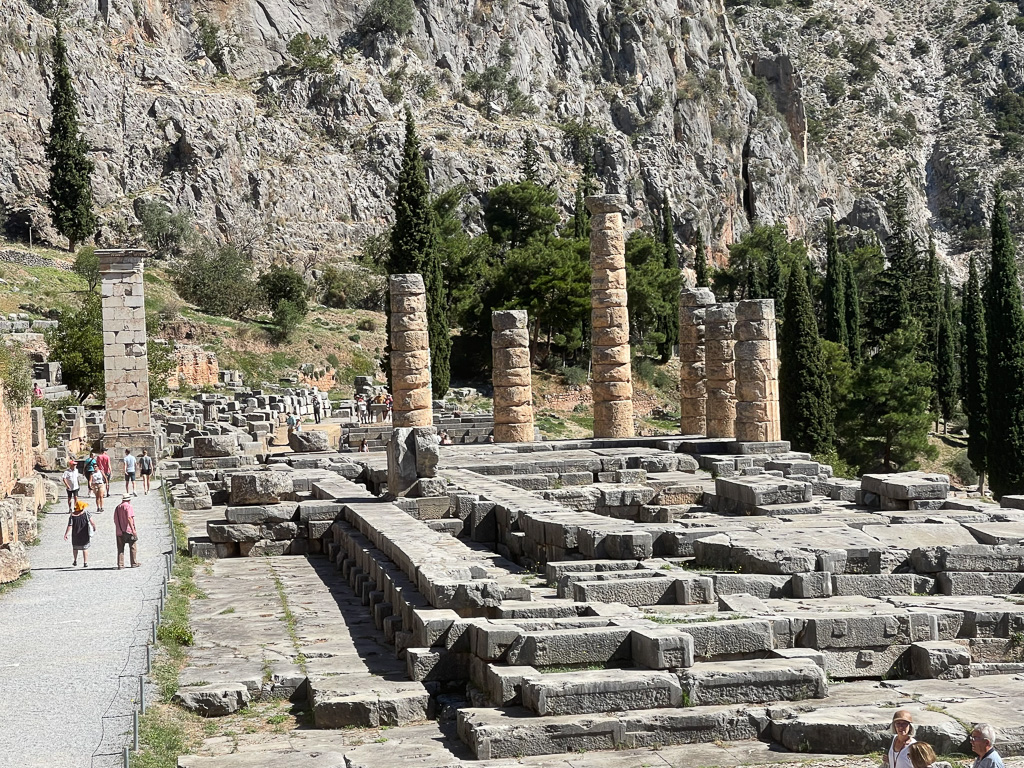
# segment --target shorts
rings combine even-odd
[[[126,471],[125,476],[126,481],[129,481],[134,482],[135,480],[135,472],[127,472]]]
[[[77,501],[78,497],[79,489],[67,489],[67,496],[69,501],[73,499]]]
[[[140,470],[140,475],[144,477],[152,474],[152,470]]]

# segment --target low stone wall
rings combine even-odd
[[[29,404],[9,409],[4,400],[2,382],[0,382],[0,499],[5,499],[15,490],[19,480],[31,474],[33,467],[32,433]],[[5,504],[0,512],[0,546],[19,541],[18,520],[14,508]]]

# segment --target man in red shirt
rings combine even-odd
[[[110,458],[109,458],[106,447],[103,447],[100,454],[96,458],[96,465],[103,473],[106,480],[107,489],[107,493],[109,496],[110,490],[109,490],[111,475]]]
[[[140,563],[137,558],[137,533],[133,509],[131,503],[131,496],[126,494],[122,497],[122,501],[114,510],[114,521],[117,537],[118,569],[122,569],[124,565],[124,549],[127,544],[129,549],[131,567],[139,567]]]

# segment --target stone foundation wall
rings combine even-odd
[[[205,386],[217,386],[219,382],[219,367],[217,358],[215,353],[207,351],[197,345],[176,344],[174,351],[174,358],[177,364],[168,374],[167,387],[173,391],[184,385],[199,388]]]
[[[33,469],[32,430],[30,415],[30,408],[28,404],[10,409],[4,400],[2,386],[0,386],[0,499],[8,496],[14,489],[19,479],[30,475]],[[18,539],[17,526],[0,526],[0,545]]]

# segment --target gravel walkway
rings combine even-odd
[[[117,571],[113,513],[124,484],[114,481],[114,498],[107,500],[105,513],[95,518],[98,530],[92,534],[88,568],[72,568],[71,542],[62,540],[67,521],[66,503],[62,498],[40,521],[41,543],[30,550],[33,577],[0,598],[0,731],[0,765],[24,768],[104,768],[121,766],[121,751],[131,737],[131,716],[138,693],[139,675],[146,670],[146,649],[165,575],[164,553],[170,551],[171,539],[161,493],[156,489],[133,500],[138,529],[140,568]]]

